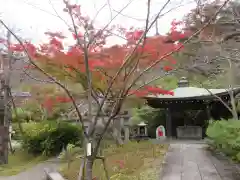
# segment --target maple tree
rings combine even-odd
[[[172,43],[165,43],[168,37],[162,35],[150,37],[146,37],[144,42],[137,46],[136,47],[137,42],[144,33],[142,30],[133,30],[133,28],[127,30],[122,28],[121,32],[126,38],[127,43],[122,45],[115,45],[111,47],[104,47],[104,43],[107,36],[105,35],[101,37],[102,41],[89,47],[87,52],[90,72],[91,71],[93,87],[96,91],[104,92],[108,87],[108,85],[112,78],[123,64],[126,66],[118,75],[115,79],[115,83],[112,85],[111,90],[116,91],[126,82],[140,74],[137,72],[159,60],[163,56],[169,52],[173,51],[182,45],[180,43],[176,44]],[[85,51],[77,44],[73,45],[66,51],[64,50],[62,41],[65,37],[60,33],[52,33],[48,32],[45,34],[49,36],[49,43],[43,44],[38,48],[29,42],[25,42],[24,45],[31,57],[43,68],[60,80],[69,80],[82,85],[85,90],[87,89],[84,61]],[[168,94],[172,95],[172,93],[163,89],[155,87],[146,86],[141,90],[132,91],[129,93],[138,95],[143,94]],[[175,59],[171,56],[168,56],[160,61],[165,64],[161,69],[165,71],[170,71],[176,63]],[[178,31],[171,31],[170,36],[176,41],[178,35],[179,39],[186,38],[184,34]],[[25,48],[19,44],[14,44],[11,48],[13,51],[22,52]],[[129,72],[134,68],[135,70],[131,77],[127,77]],[[127,64],[126,58],[131,52],[131,57]],[[24,68],[36,68],[31,64]],[[95,33],[99,35],[99,32]],[[74,34],[73,38],[76,38]]]
[[[33,85],[35,86],[32,86],[29,92],[31,93],[31,98],[27,99],[22,105],[23,109],[27,111],[27,112],[31,111],[31,115],[30,119],[34,121],[44,120],[48,119],[49,120],[55,119],[55,120],[61,117],[65,111],[70,108],[70,103],[71,101],[63,92],[59,91],[53,86]]]
[[[63,10],[70,15],[73,24],[73,28],[69,29],[72,34],[72,38],[76,40],[76,43],[67,48],[63,46],[63,41],[67,38],[60,32],[48,32],[44,33],[49,37],[49,42],[37,46],[29,42],[23,42],[13,33],[14,37],[18,40],[19,44],[11,44],[9,49],[14,52],[25,52],[30,60],[29,66],[25,68],[35,68],[47,76],[53,82],[63,88],[70,98],[59,101],[71,101],[78,112],[79,120],[81,121],[86,143],[95,143],[92,154],[83,161],[87,170],[85,174],[88,180],[92,180],[92,167],[93,163],[96,158],[102,158],[97,156],[100,144],[104,134],[112,122],[119,113],[124,102],[131,96],[143,97],[150,94],[155,95],[163,94],[168,95],[173,95],[173,92],[160,88],[141,83],[141,78],[155,68],[160,71],[171,71],[177,62],[171,55],[184,47],[180,42],[176,43],[171,43],[167,42],[169,38],[173,38],[175,42],[186,37],[185,33],[177,30],[178,23],[172,24],[171,32],[167,35],[146,36],[153,23],[146,23],[146,27],[142,28],[124,28],[119,25],[109,26],[99,29],[95,28],[91,19],[81,13],[81,6],[77,5],[72,5],[65,1],[66,8]],[[89,115],[92,113],[90,107],[91,103],[89,98],[93,99],[98,106],[96,113],[90,120],[92,122],[88,131],[84,127],[81,114],[73,97],[70,92],[61,82],[79,83],[88,98],[89,104]],[[107,113],[108,120],[101,134],[99,139],[95,139],[96,124],[101,113]],[[118,36],[125,40],[125,44],[119,44],[109,47],[107,45],[107,38],[113,35],[113,32],[117,32]],[[49,110],[54,106],[55,100],[47,96],[42,106]],[[108,111],[104,111],[107,107]]]

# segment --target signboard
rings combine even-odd
[[[8,127],[4,126],[0,126],[0,164],[6,164],[8,160],[8,146],[9,138],[8,140],[9,136],[9,131]]]

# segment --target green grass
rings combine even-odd
[[[15,175],[26,170],[39,163],[47,159],[46,157],[40,156],[36,156],[28,154],[28,153],[21,150],[16,150],[14,154],[9,153],[9,160],[8,164],[4,165],[0,165],[0,176],[8,176]]]
[[[152,144],[150,141],[140,142],[141,143],[131,142],[122,146],[124,147],[117,147],[113,145],[104,149],[103,153],[106,158],[106,162],[108,171],[111,178],[111,180],[147,180],[158,179],[159,169],[160,169],[158,165],[161,165],[161,162],[168,148],[168,145],[160,145]],[[65,163],[61,169],[61,171],[66,178],[66,179],[71,180],[76,180],[77,178],[80,165],[80,159],[75,158],[75,160],[71,164],[69,169]],[[103,166],[101,161],[97,160],[94,164],[93,171],[95,176],[102,180],[106,180],[105,176]],[[120,160],[124,165],[122,168],[118,165]]]

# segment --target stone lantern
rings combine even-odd
[[[123,114],[122,118],[123,120],[124,134],[124,141],[127,142],[129,141],[130,134],[129,125],[129,118],[128,111],[124,111]]]
[[[138,126],[138,130],[137,134],[142,137],[147,137],[148,136],[147,129],[147,124],[145,122],[141,122],[136,126]]]

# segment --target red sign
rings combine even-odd
[[[159,127],[158,132],[158,136],[162,137],[163,135],[163,133],[161,129]]]

